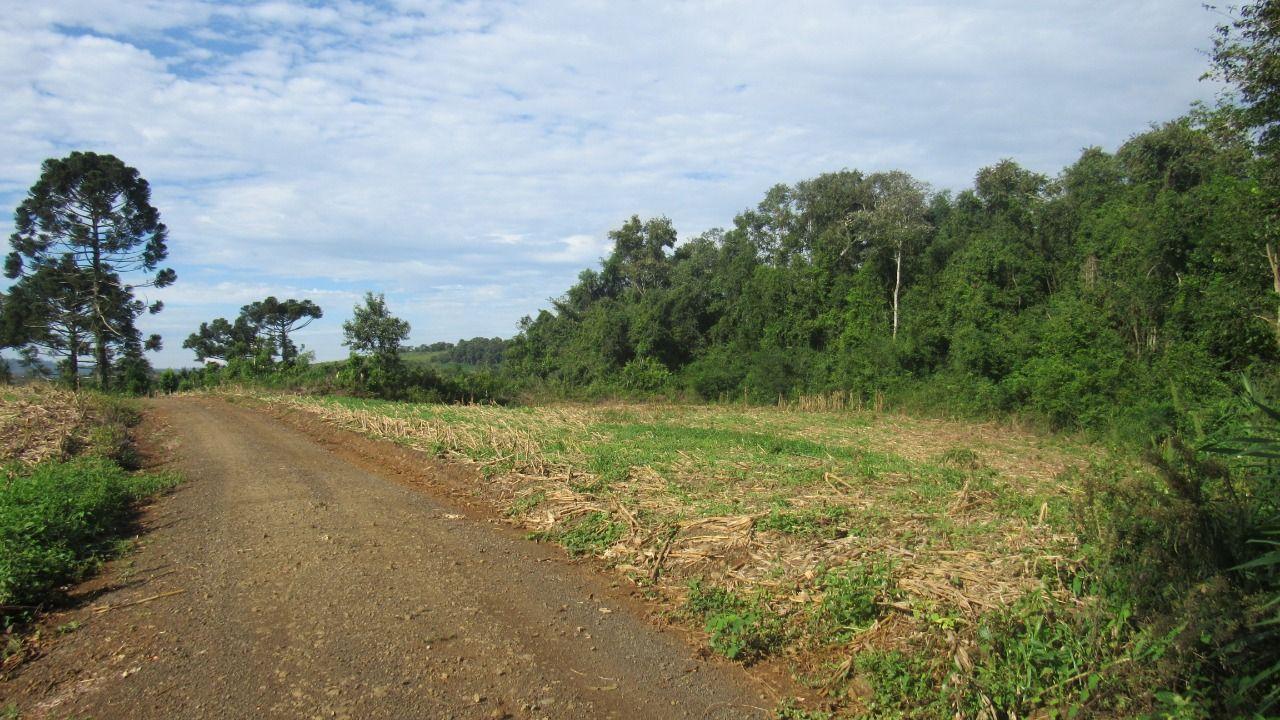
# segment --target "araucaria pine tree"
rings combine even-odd
[[[167,255],[167,230],[150,201],[150,186],[137,171],[112,155],[73,151],[67,158],[45,160],[40,177],[15,212],[16,231],[10,238],[12,250],[5,262],[5,276],[17,280],[4,311],[22,316],[8,325],[21,325],[20,342],[65,359],[64,370],[75,380],[84,357],[93,365],[102,389],[111,386],[112,359],[161,347],[158,334],[143,341],[134,321],[145,311],[159,312],[162,303],[144,304],[132,294],[140,287],[163,287],[176,280],[174,270],[158,268]]]

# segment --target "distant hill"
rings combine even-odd
[[[14,378],[25,378],[34,374],[31,369],[22,364],[18,359],[12,358],[0,358],[0,362],[6,363]],[[39,360],[38,363],[43,370],[45,375],[52,376],[57,374],[57,367],[55,363],[45,360]],[[81,368],[80,373],[84,377],[92,374],[91,368]]]

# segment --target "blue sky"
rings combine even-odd
[[[0,206],[13,209],[38,175],[41,161],[77,149],[113,153],[141,171],[170,230],[170,262],[180,280],[147,296],[167,304],[144,328],[166,338],[157,367],[195,364],[180,343],[200,323],[270,294],[314,299],[327,313],[298,338],[323,360],[343,356],[340,325],[366,289],[386,293],[392,311],[412,322],[412,342],[512,334],[520,317],[544,306],[608,249],[606,234],[632,214],[670,216],[684,238],[724,225],[777,182],[794,182],[832,169],[905,170],[938,188],[967,188],[976,170],[1006,157],[1053,175],[1091,144],[1112,150],[1130,136],[1214,97],[1217,87],[1201,80],[1213,27],[1224,20],[1194,0],[902,2],[496,2],[381,0],[377,2],[0,0]]]

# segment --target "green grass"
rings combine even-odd
[[[774,508],[768,515],[757,520],[754,527],[758,530],[767,530],[795,536],[833,539],[845,536],[850,532],[849,519],[852,514],[848,508],[836,505],[792,510],[784,508]]]
[[[131,474],[112,461],[101,457],[87,457],[66,461],[49,461],[30,467],[13,464],[0,470],[0,605],[26,607],[38,605],[48,600],[61,585],[76,580],[112,551],[121,532],[127,528],[135,501],[176,484],[173,475]]]
[[[861,561],[828,570],[822,574],[819,583],[823,596],[814,613],[814,621],[822,629],[817,635],[832,641],[846,640],[874,624],[885,612],[886,603],[902,597],[894,584],[892,564],[885,560],[874,559]]]
[[[562,532],[553,533],[548,536],[560,543],[571,555],[576,556],[602,553],[621,538],[624,529],[620,523],[613,521],[607,513],[595,512],[587,515]]]
[[[766,657],[781,647],[786,642],[786,632],[783,622],[767,609],[760,598],[748,599],[728,589],[706,584],[698,577],[689,583],[685,612],[704,623],[704,629],[709,634],[708,645],[711,650],[729,659],[750,663]]]
[[[573,556],[601,556],[650,594],[675,602],[682,618],[705,633],[707,650],[745,664],[785,656],[850,711],[865,708],[871,717],[952,717],[959,703],[979,702],[980,691],[1003,692],[993,678],[1014,678],[1019,657],[1060,664],[1036,700],[1005,699],[1022,712],[1059,697],[1046,692],[1052,682],[1074,681],[1068,668],[1100,667],[1115,657],[1115,649],[1070,640],[1088,625],[1054,626],[1057,634],[1017,636],[1008,624],[1001,632],[1016,644],[989,651],[979,643],[969,651],[994,673],[981,689],[942,689],[954,666],[952,637],[975,638],[977,630],[1006,617],[991,610],[1015,603],[1024,594],[1061,582],[1048,558],[1073,554],[1071,508],[1076,488],[1066,470],[1108,453],[1064,438],[995,427],[854,411],[806,413],[759,407],[655,404],[562,405],[519,407],[402,404],[362,399],[260,395],[256,398],[318,414],[332,423],[478,465],[498,507],[541,539],[559,543]],[[830,684],[832,656],[850,665]],[[1075,666],[1060,658],[1087,652]],[[1038,643],[1047,648],[1041,657],[1031,654]],[[788,711],[800,717],[813,707]]]
[[[107,557],[119,553],[132,520],[135,504],[141,499],[173,486],[178,480],[170,474],[137,474],[125,469],[138,465],[128,429],[140,419],[139,406],[132,400],[89,392],[74,393],[38,383],[13,390],[0,403],[0,480],[0,617],[6,624],[31,616],[35,610],[57,596],[61,587],[84,576]]]

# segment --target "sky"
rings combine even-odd
[[[166,303],[163,313],[142,319],[144,333],[160,332],[166,347],[151,357],[157,368],[195,365],[181,343],[202,321],[237,315],[240,306],[269,295],[313,299],[326,313],[296,338],[322,360],[343,357],[341,324],[366,291],[385,293],[391,311],[412,323],[411,344],[516,333],[519,318],[545,307],[611,248],[606,235],[632,215],[670,217],[683,238],[724,226],[772,187],[841,169],[906,170],[936,189],[964,190],[979,169],[1006,158],[1053,176],[1091,145],[1113,150],[1133,135],[1214,99],[1218,86],[1203,80],[1213,28],[1225,20],[1197,0],[751,1],[627,2],[392,0],[323,2],[166,0],[0,0],[0,209],[15,208],[39,175],[41,161],[80,149],[114,154],[146,177],[168,232],[174,286],[141,294]]]

